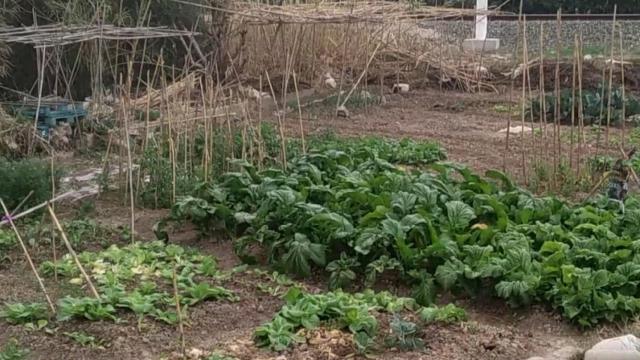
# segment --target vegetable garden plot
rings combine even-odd
[[[297,288],[292,288],[285,296],[286,303],[271,321],[259,327],[255,332],[255,341],[260,346],[267,346],[276,351],[282,351],[296,343],[304,341],[300,335],[300,329],[313,330],[324,324],[330,324],[339,329],[344,328],[353,333],[353,341],[359,352],[365,352],[375,343],[375,339],[378,335],[378,322],[374,314],[381,312],[392,313],[396,315],[396,322],[414,328],[416,324],[402,321],[399,314],[404,311],[417,312],[423,322],[448,322],[453,323],[462,321],[466,319],[465,311],[451,304],[441,308],[435,307],[419,307],[413,299],[396,297],[387,292],[375,293],[369,290],[363,293],[350,294],[340,291],[323,294],[307,294],[302,292]],[[403,336],[401,345],[410,345],[405,339],[410,337],[406,334],[416,334],[416,329],[402,331],[398,326],[393,329],[396,336]],[[407,349],[420,348],[419,340],[415,339]]]
[[[176,245],[165,245],[159,242],[132,245],[121,248],[114,245],[102,252],[85,252],[79,255],[81,263],[89,270],[99,292],[100,298],[67,296],[59,300],[57,306],[57,321],[65,321],[77,318],[93,321],[103,320],[120,321],[117,309],[126,309],[137,314],[139,327],[147,317],[173,325],[178,322],[178,314],[175,309],[176,301],[172,284],[175,275],[183,319],[187,319],[187,308],[208,300],[233,300],[237,298],[232,292],[222,287],[210,284],[211,280],[221,280],[223,276],[212,257],[204,256]],[[5,305],[0,315],[12,324],[30,324],[39,328],[45,327],[50,316],[44,304],[29,304],[16,303]],[[69,254],[58,262],[45,262],[41,267],[41,272],[50,277],[56,272],[72,285],[79,286],[85,281],[80,276],[80,271]]]
[[[619,205],[602,198],[578,205],[572,205],[554,197],[537,197],[513,185],[502,173],[492,171],[484,179],[463,166],[435,162],[439,156],[430,158],[432,171],[415,170],[408,172],[400,164],[410,161],[411,157],[400,158],[355,142],[338,150],[324,148],[299,157],[290,163],[287,171],[272,169],[259,171],[244,162],[244,171],[225,174],[214,184],[202,187],[197,195],[181,199],[173,210],[173,220],[191,220],[204,234],[222,230],[233,236],[237,254],[247,262],[256,261],[255,247],[263,249],[271,266],[301,276],[309,276],[314,269],[327,269],[332,286],[346,288],[353,285],[371,286],[381,273],[394,269],[413,289],[413,296],[420,305],[429,305],[437,292],[446,290],[477,296],[497,296],[516,306],[538,303],[550,304],[570,320],[582,326],[592,326],[603,321],[627,320],[640,313],[640,295],[636,286],[640,280],[640,243],[636,236],[640,222],[640,200],[633,198],[627,199],[623,213]]]

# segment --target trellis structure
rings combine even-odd
[[[128,41],[163,38],[178,37],[187,37],[196,35],[196,33],[182,30],[171,29],[164,27],[119,27],[111,25],[69,26],[58,24],[23,27],[0,27],[0,41],[8,43],[19,43],[31,45],[35,48],[44,48],[58,46],[62,46],[94,40],[105,40]]]

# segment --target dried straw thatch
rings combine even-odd
[[[163,27],[119,27],[108,24],[87,26],[68,26],[61,24],[50,24],[52,25],[20,27],[0,27],[0,42],[29,44],[37,48],[66,45],[99,39],[106,40],[133,40],[174,37],[189,36],[195,35],[195,33],[180,30],[170,29]]]
[[[385,23],[409,20],[430,20],[457,17],[476,14],[475,10],[427,6],[422,6],[406,1],[322,1],[311,3],[279,5],[270,5],[257,2],[245,1],[232,1],[229,8],[225,8],[195,3],[188,0],[172,0],[179,3],[187,4],[230,14],[234,21],[250,24],[272,24],[276,23],[285,24],[332,24],[355,23]]]

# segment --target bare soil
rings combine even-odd
[[[309,121],[311,115],[305,114],[304,127],[310,134],[330,130],[346,136],[377,135],[438,141],[445,147],[451,160],[466,164],[479,171],[504,167],[517,175],[522,158],[516,143],[507,152],[505,135],[497,132],[509,125],[507,114],[495,112],[495,105],[509,105],[508,98],[491,94],[471,95],[433,91],[422,91],[403,95],[387,95],[387,104],[374,108],[354,110],[350,119],[321,115]],[[404,352],[397,349],[380,347],[372,356],[383,359],[524,359],[530,356],[543,355],[555,349],[570,345],[584,348],[594,343],[600,337],[617,334],[636,328],[635,323],[622,328],[603,327],[584,332],[566,323],[551,309],[535,306],[524,309],[512,309],[498,299],[474,299],[443,296],[438,302],[446,303],[452,301],[466,309],[470,317],[469,321],[459,325],[428,325],[421,334],[427,348],[422,352]],[[256,286],[261,280],[255,274],[242,272],[235,275],[223,285],[239,294],[239,302],[206,302],[191,309],[185,335],[187,347],[206,351],[219,350],[242,359],[330,359],[357,358],[349,334],[322,328],[306,334],[308,342],[282,355],[256,348],[252,341],[252,334],[255,328],[272,317],[282,304],[281,298],[258,291]],[[118,359],[122,360],[178,358],[179,336],[176,328],[150,320],[145,321],[140,330],[133,315],[121,314],[124,323],[76,321],[60,323],[53,332],[32,331],[0,321],[0,345],[14,338],[31,350],[30,359]],[[13,261],[0,263],[0,303],[43,301],[37,283],[21,253],[17,251],[10,254]],[[228,240],[200,240],[194,230],[187,227],[172,235],[172,242],[193,247],[218,258],[220,266],[228,270],[240,264]],[[95,218],[102,223],[115,227],[128,225],[129,218],[122,194],[106,194],[95,200]],[[140,210],[136,218],[136,231],[140,239],[152,240],[154,222],[167,215],[167,210]],[[83,331],[104,340],[107,344],[104,349],[81,346],[69,339],[64,332]],[[54,300],[68,294],[71,289],[62,282],[46,279],[45,283]],[[36,263],[51,259],[48,248],[39,247],[34,253]],[[306,284],[311,291],[322,291],[323,279],[314,279]],[[388,318],[380,315],[382,337],[388,333]],[[66,206],[59,210],[68,217],[73,216],[76,206]],[[297,122],[289,119],[291,136],[297,134]]]

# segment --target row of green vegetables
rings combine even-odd
[[[97,252],[84,252],[79,255],[79,260],[90,275],[100,298],[81,296],[67,296],[59,300],[56,305],[56,320],[63,321],[74,319],[121,321],[117,309],[129,310],[137,316],[139,328],[146,317],[170,324],[177,324],[178,318],[176,296],[181,305],[182,318],[187,322],[187,308],[208,300],[236,300],[237,296],[231,291],[213,284],[227,276],[218,269],[215,259],[175,245],[166,245],[161,242],[157,242],[140,243],[122,247],[114,245],[103,251]],[[44,303],[6,303],[0,311],[0,317],[14,324],[24,324],[31,328],[45,328],[52,314]],[[73,287],[77,287],[77,293],[82,293],[81,287],[87,285],[71,255],[66,255],[57,262],[44,262],[40,270],[43,275],[52,277],[56,273]]]
[[[475,296],[499,296],[515,306],[537,303],[549,304],[569,319],[583,326],[591,326],[603,321],[625,320],[640,314],[640,264],[639,255],[640,200],[628,198],[623,212],[620,205],[599,197],[587,203],[572,205],[554,197],[537,197],[515,186],[501,173],[492,170],[482,177],[461,166],[439,162],[445,155],[436,145],[406,141],[359,141],[355,140],[313,150],[291,161],[286,171],[279,169],[258,170],[247,163],[236,162],[239,171],[227,173],[214,183],[202,186],[191,196],[182,198],[173,208],[170,220],[191,221],[205,234],[224,232],[233,238],[236,252],[245,262],[255,262],[264,256],[275,269],[304,277],[322,269],[326,270],[331,288],[371,287],[383,273],[399,277],[412,287],[412,295],[421,306],[431,304],[437,292],[445,290]],[[167,237],[161,225],[156,234]],[[407,163],[419,166],[400,166]]]

